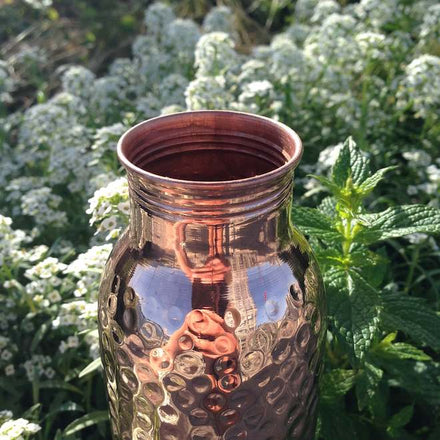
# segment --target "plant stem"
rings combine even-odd
[[[352,242],[352,220],[351,216],[345,220],[347,220],[347,221],[344,227],[344,239],[342,247],[343,249],[343,253],[344,257],[348,257],[349,255],[350,249]]]
[[[421,247],[421,243],[420,243],[415,246],[415,247],[412,254],[412,258],[411,261],[407,278],[405,283],[405,287],[404,291],[407,295],[408,294],[410,289],[414,274],[417,263],[419,256]]]

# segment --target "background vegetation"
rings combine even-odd
[[[96,325],[96,298],[100,275],[112,245],[128,222],[128,188],[115,154],[116,139],[134,123],[161,114],[190,109],[235,109],[269,116],[293,127],[305,142],[305,155],[295,177],[296,189],[292,221],[309,236],[323,270],[328,294],[329,320],[317,439],[405,439],[434,440],[440,437],[440,268],[440,251],[434,235],[440,231],[439,196],[440,168],[440,6],[435,0],[363,0],[356,2],[328,0],[266,0],[214,2],[199,0],[159,3],[138,0],[112,1],[5,0],[0,5],[0,187],[0,329],[0,439],[109,439],[105,392],[100,372]]]

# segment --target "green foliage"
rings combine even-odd
[[[420,410],[425,402],[437,406],[440,401],[440,364],[433,359],[440,349],[440,317],[426,305],[425,301],[401,291],[390,292],[384,284],[384,273],[379,269],[386,264],[386,248],[377,247],[379,242],[413,233],[440,233],[440,211],[430,206],[420,205],[392,206],[380,212],[370,214],[364,205],[368,195],[393,167],[383,168],[372,175],[368,158],[357,147],[350,137],[345,143],[333,167],[330,178],[316,177],[331,195],[324,200],[319,208],[293,207],[293,222],[311,237],[318,260],[322,267],[328,295],[329,333],[326,354],[327,369],[322,378],[321,428],[320,436],[326,439],[355,438],[371,438],[380,431],[380,438],[408,438],[403,429],[411,420],[416,409]],[[410,402],[393,414],[391,409],[396,407],[392,390],[397,387],[403,389],[402,402]],[[331,408],[337,411],[337,417],[331,417]],[[355,405],[349,397],[352,393],[356,396]]]

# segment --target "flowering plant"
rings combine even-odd
[[[144,13],[145,32],[133,41],[131,58],[116,58],[102,77],[83,66],[67,66],[60,77],[61,91],[23,111],[0,113],[0,148],[4,159],[0,171],[0,264],[0,371],[0,406],[8,411],[0,413],[0,439],[108,439],[106,391],[99,373],[96,308],[99,279],[112,245],[128,223],[128,187],[115,155],[117,138],[131,125],[157,115],[196,109],[231,109],[261,114],[282,121],[297,130],[306,143],[304,158],[295,178],[297,206],[291,218],[309,237],[323,268],[329,299],[329,321],[317,438],[329,440],[360,438],[433,440],[439,436],[440,377],[439,250],[434,234],[439,233],[440,111],[439,5],[433,0],[363,0],[343,6],[335,0],[297,0],[289,25],[267,44],[239,52],[239,34],[232,10],[224,6],[212,8],[199,26],[194,20],[178,18],[165,3],[152,3]],[[32,63],[40,57],[30,54],[20,60],[0,60],[0,100],[6,109],[15,86],[14,63]],[[33,2],[36,7],[47,7],[51,2]]]

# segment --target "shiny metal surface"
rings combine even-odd
[[[123,136],[118,147],[119,158],[127,169],[131,196],[131,220],[129,228],[113,249],[103,276],[99,298],[99,315],[101,354],[105,372],[114,439],[128,440],[242,440],[282,440],[288,438],[306,440],[313,438],[316,420],[317,384],[320,369],[321,347],[325,330],[325,301],[319,269],[304,238],[289,222],[293,171],[301,155],[301,141],[290,129],[269,119],[241,113],[221,111],[200,111],[159,117],[136,126]]]

